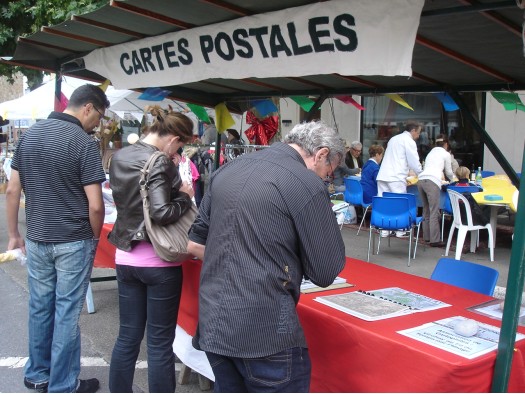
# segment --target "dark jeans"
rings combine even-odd
[[[133,379],[141,342],[144,336],[144,330],[147,325],[147,348],[149,392],[175,392],[175,360],[172,347],[174,339],[182,286],[182,267],[153,268],[135,267],[117,264],[116,268],[118,284],[120,325],[119,334],[114,347],[110,364],[109,387],[111,392],[132,392]]]
[[[238,358],[222,356],[214,353],[206,352],[207,357],[211,365],[215,377],[214,392],[309,392],[311,372],[311,364],[308,349],[296,347],[269,356],[258,358]]]

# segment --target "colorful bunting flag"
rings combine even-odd
[[[67,106],[69,101],[62,91],[61,93],[60,91],[60,99],[59,101],[55,95],[54,106],[54,110],[58,112],[63,112]],[[37,117],[36,116],[36,114],[32,114],[34,115],[33,118]]]
[[[110,80],[108,79],[107,79],[100,85],[97,86],[104,92],[106,92],[107,89],[110,84]]]
[[[215,106],[216,119],[215,120],[215,125],[219,133],[223,133],[227,129],[234,125],[235,122],[225,104],[221,103]]]
[[[525,107],[518,95],[518,94],[510,92],[491,92],[491,94],[498,102],[502,104],[507,111],[512,110],[518,110],[525,111]]]
[[[206,110],[203,106],[198,105],[189,103],[187,103],[188,108],[202,121],[206,123],[210,123],[210,119],[208,114]]]
[[[458,106],[452,98],[447,93],[443,92],[438,92],[440,93],[434,93],[435,96],[439,99],[443,106],[445,110],[445,111],[450,112],[459,110]]]
[[[400,105],[404,107],[413,111],[415,110],[399,95],[397,94],[386,94],[384,95]]]
[[[255,100],[251,102],[251,106],[255,108],[258,112],[261,117],[265,117],[269,114],[274,112],[278,112],[278,109],[272,100],[266,99],[264,100]]]
[[[290,98],[300,106],[305,112],[309,112],[313,106],[314,106],[315,102],[307,97],[303,96],[290,96]]]
[[[350,104],[354,106],[358,109],[361,110],[366,110],[364,109],[366,108],[361,105],[350,96],[336,96],[335,98],[345,103],[346,104]]]
[[[165,98],[171,93],[169,90],[165,90],[157,87],[158,88],[147,88],[138,98],[138,99],[151,101],[161,101]]]

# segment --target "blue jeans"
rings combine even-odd
[[[309,392],[311,373],[311,366],[309,354],[306,348],[294,347],[269,356],[258,358],[239,358],[222,356],[214,353],[206,352],[207,356],[215,376],[214,392]]]
[[[25,377],[32,383],[49,383],[48,392],[76,392],[80,365],[81,340],[80,336],[79,319],[92,270],[95,253],[98,242],[93,239],[60,243],[36,242],[26,239],[29,294],[29,358],[25,367]]]
[[[132,392],[132,388],[136,362],[147,325],[147,347],[149,392],[175,392],[175,360],[173,352],[173,346],[182,286],[182,270],[181,266],[173,267],[136,267],[116,264],[118,286],[120,326],[119,334],[114,347],[110,364],[109,383],[110,392]]]

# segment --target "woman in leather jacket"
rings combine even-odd
[[[172,348],[182,287],[182,272],[181,263],[163,261],[156,254],[147,236],[144,226],[143,206],[139,186],[140,173],[149,157],[158,150],[167,154],[157,159],[149,176],[150,217],[156,224],[167,224],[175,222],[188,210],[192,203],[193,191],[191,186],[182,182],[178,169],[172,160],[177,155],[177,151],[190,141],[193,135],[193,122],[184,114],[164,110],[157,105],[146,108],[155,118],[146,136],[132,145],[119,150],[114,154],[109,168],[110,182],[118,217],[108,238],[117,248],[115,259],[118,285],[120,322],[119,334],[114,347],[110,366],[109,387],[111,392],[132,392],[133,379],[141,342],[147,325],[149,392],[175,392],[175,362]]]

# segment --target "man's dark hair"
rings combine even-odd
[[[68,108],[77,108],[89,103],[93,104],[98,110],[101,110],[109,108],[110,104],[104,92],[97,85],[86,84],[81,86],[74,90],[70,97],[68,104]]]

